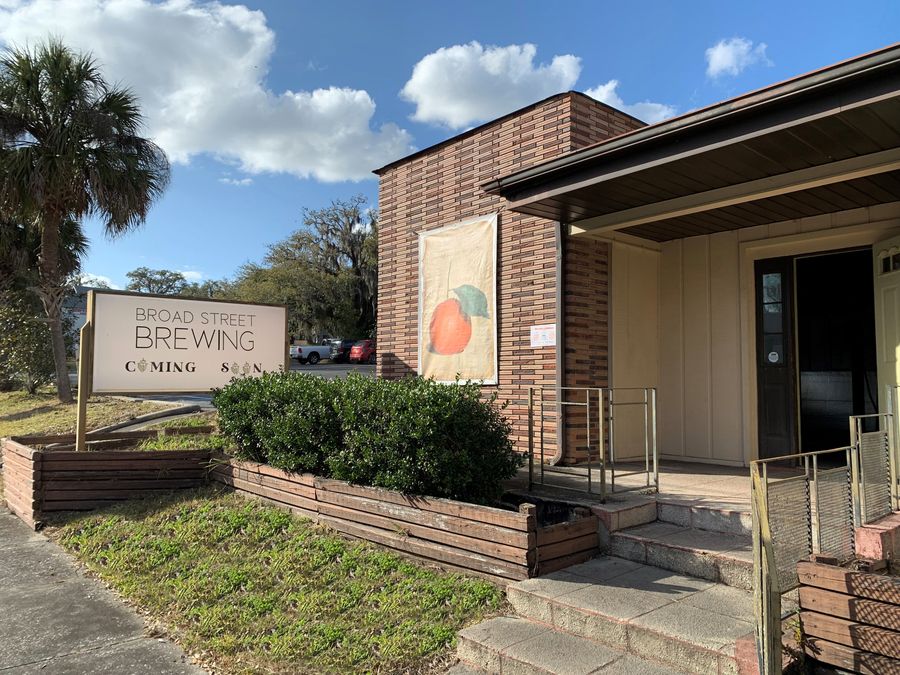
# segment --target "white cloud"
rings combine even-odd
[[[581,69],[579,57],[570,55],[554,56],[550,64],[535,64],[536,47],[532,44],[484,47],[475,41],[468,44],[442,48],[425,56],[414,66],[412,75],[401,91],[402,98],[417,105],[412,120],[441,124],[454,129],[459,129],[477,122],[487,121],[557,93],[571,89],[577,80]]]
[[[120,290],[122,287],[114,283],[110,277],[103,275],[88,273],[82,273],[79,278],[79,283],[82,285],[92,287],[107,287],[116,290]]]
[[[0,5],[0,41],[6,44],[32,44],[53,34],[77,49],[94,52],[109,82],[123,82],[134,89],[148,118],[148,132],[176,162],[188,162],[192,156],[206,152],[237,166],[247,173],[280,172],[327,181],[358,180],[370,177],[370,170],[412,151],[409,133],[390,123],[373,129],[374,102],[366,91],[336,87],[306,91],[270,91],[265,81],[276,38],[263,13],[243,6],[182,0],[72,0],[63,4],[54,0],[4,0]]]
[[[180,272],[187,282],[200,282],[204,277],[203,273],[195,270],[180,270]]]
[[[766,55],[767,44],[761,42],[755,45],[750,39],[740,37],[721,40],[706,50],[705,55],[707,64],[706,75],[712,78],[718,78],[724,75],[737,76],[746,68],[757,64],[772,65],[772,61]]]
[[[655,123],[674,116],[677,110],[674,106],[648,101],[626,104],[617,91],[619,80],[613,79],[603,84],[585,91],[587,95],[650,124]]]
[[[220,183],[233,186],[240,187],[245,187],[253,184],[253,179],[248,177],[243,178],[239,179],[227,177],[223,177],[218,179]]]

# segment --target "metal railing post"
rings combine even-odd
[[[812,493],[815,506],[810,508],[811,524],[812,544],[811,548],[813,553],[821,553],[820,513],[820,498],[819,487],[818,464],[818,455],[812,455],[812,478],[813,489]],[[809,480],[809,474],[807,470],[808,478]],[[808,464],[808,458],[806,458]]]
[[[528,443],[529,465],[529,491],[533,490],[534,480],[534,387],[530,385],[528,393]]]
[[[644,439],[645,461],[645,483],[648,488],[650,485],[650,442],[649,419],[649,388],[643,389],[643,405],[644,427]]]
[[[657,494],[659,491],[659,462],[657,421],[657,390],[655,387],[651,389],[652,413],[652,450],[653,472],[653,481]]]
[[[544,390],[542,387],[539,391],[539,436],[540,460],[540,469],[541,485],[545,485],[545,459],[544,436]],[[559,430],[557,432],[559,435]]]
[[[603,388],[597,388],[598,398],[598,435],[599,453],[601,473],[600,476],[600,492],[601,502],[606,503],[606,467],[605,436],[604,418],[603,411],[604,399]]]
[[[588,495],[592,493],[592,474],[591,453],[592,449],[591,438],[590,394],[590,389],[586,388],[585,391],[585,414],[586,430],[588,474],[587,472]]]
[[[897,483],[900,479],[900,466],[900,450],[896,446],[896,434],[895,425],[897,420],[894,410],[894,401],[896,389],[894,385],[887,385],[887,408],[886,421],[888,429],[888,446],[890,486],[891,509],[894,511],[900,510],[900,484]]]
[[[616,469],[615,450],[614,400],[614,390],[608,387],[608,423],[609,445],[610,486],[611,491],[615,493],[615,473]]]
[[[851,470],[851,495],[854,523],[854,527],[860,527],[863,523],[863,516],[865,512],[864,495],[864,490],[861,490],[860,451],[859,424],[859,420],[851,417],[850,422],[850,448]]]

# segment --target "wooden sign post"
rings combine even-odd
[[[78,370],[78,383],[75,451],[84,451],[86,443],[87,404],[91,394],[91,385],[93,365],[93,317],[94,291],[90,290],[87,296],[87,303],[86,320],[80,331]]]

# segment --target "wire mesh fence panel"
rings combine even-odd
[[[866,524],[891,513],[890,452],[888,434],[884,431],[861,433],[859,441],[860,463],[860,477],[864,510],[863,517]]]
[[[835,557],[842,561],[851,557],[854,552],[854,529],[849,467],[845,466],[839,468],[820,470],[816,473],[817,484],[815,510],[817,525],[818,553]]]
[[[768,515],[775,555],[775,564],[781,593],[798,586],[797,567],[798,561],[807,559],[811,552],[811,526],[809,481],[805,475],[768,482]]]

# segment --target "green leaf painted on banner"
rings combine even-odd
[[[489,318],[488,304],[486,296],[483,291],[472,285],[466,284],[452,290],[458,296],[463,312],[470,316],[476,316]]]

